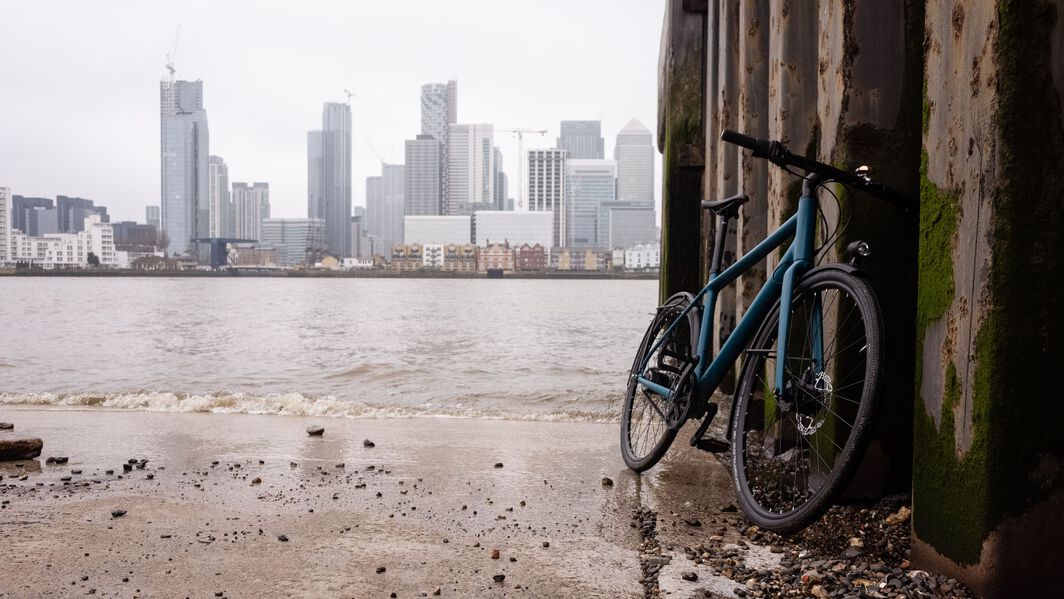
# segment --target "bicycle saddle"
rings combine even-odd
[[[738,216],[738,210],[741,205],[750,200],[745,194],[739,194],[725,199],[713,201],[702,201],[701,205],[703,209],[707,209],[717,215],[727,218],[733,218]]]

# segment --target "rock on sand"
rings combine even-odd
[[[0,461],[33,459],[40,456],[43,448],[43,441],[38,438],[28,438],[24,439],[0,440]]]

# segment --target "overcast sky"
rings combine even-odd
[[[561,119],[601,119],[609,159],[617,131],[633,116],[655,131],[656,73],[663,8],[661,0],[499,0],[292,2],[36,0],[0,3],[0,183],[19,195],[53,197],[58,194],[87,197],[109,207],[114,220],[144,220],[144,205],[159,203],[159,83],[180,22],[181,30],[176,59],[178,79],[203,80],[212,154],[225,158],[231,181],[268,181],[274,216],[306,216],[306,131],[320,127],[323,101],[345,101],[344,88],[353,90],[353,204],[364,205],[365,177],[380,173],[371,144],[386,162],[403,163],[403,141],[420,132],[420,84],[458,80],[458,121],[550,130],[546,136],[526,138],[526,147],[553,147]],[[502,149],[512,197],[517,197],[516,143],[510,134],[496,133],[496,144]]]

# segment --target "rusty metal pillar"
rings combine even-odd
[[[927,2],[925,23],[927,45],[919,244],[919,287],[916,312],[917,386],[914,420],[913,536],[912,564],[959,578],[982,597],[1064,597],[1064,552],[1059,539],[1064,526],[1064,389],[1058,378],[1064,359],[1064,212],[1064,27],[1059,0],[1002,0],[992,3],[935,0]]]
[[[705,128],[703,111],[705,106],[705,38],[707,2],[703,0],[669,0],[666,6],[659,59],[658,101],[658,146],[663,155],[662,244],[660,295],[662,299],[678,291],[697,289],[701,281],[702,257],[698,255],[701,243],[699,230],[705,161]]]

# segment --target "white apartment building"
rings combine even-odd
[[[629,249],[625,250],[624,265],[626,270],[636,270],[655,269],[660,268],[660,247],[657,245],[640,245]]]
[[[404,229],[403,240],[404,244],[469,244],[471,240],[471,216],[405,216],[404,221]]]
[[[0,266],[4,265],[10,261],[11,236],[12,208],[12,200],[9,187],[0,187]]]
[[[116,268],[129,268],[129,258],[127,252],[115,250],[112,226],[108,223],[102,223],[100,215],[94,214],[85,218],[84,230],[74,233],[47,234],[39,237],[32,237],[16,231],[10,235],[10,262],[22,262],[47,269],[58,268],[76,268],[89,266],[89,253],[94,254],[99,259],[101,267]]]
[[[228,170],[223,158],[211,155],[209,161],[209,237],[230,237],[232,228],[230,221],[231,211]]]
[[[448,165],[446,208],[445,214],[450,215],[470,214],[476,206],[495,202],[495,174],[494,161],[495,157],[493,137],[494,127],[490,124],[453,124],[449,126],[447,155]]]
[[[232,199],[233,213],[232,234],[234,238],[260,241],[262,233],[262,221],[270,218],[269,184],[264,182],[255,182],[250,185],[242,182],[233,182],[232,187]]]
[[[567,175],[567,152],[561,148],[529,150],[527,155],[528,167],[528,210],[538,212],[552,211],[554,220],[553,229],[553,241],[545,247],[567,247],[566,199]]]
[[[511,247],[519,247],[524,244],[533,245],[538,244],[550,251],[553,246],[554,232],[554,213],[550,211],[526,212],[502,211],[477,211],[474,215],[475,244],[485,248],[488,243],[497,244],[509,243]]]

